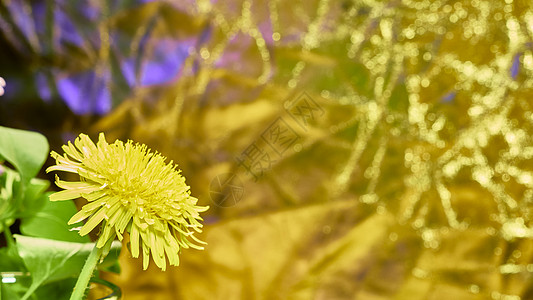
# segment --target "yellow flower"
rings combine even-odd
[[[144,270],[148,267],[150,254],[159,268],[166,270],[166,256],[170,265],[179,265],[179,248],[204,248],[194,243],[205,244],[194,236],[194,232],[202,232],[199,213],[209,208],[196,206],[198,199],[191,196],[189,187],[172,161],[166,165],[164,156],[150,151],[145,145],[134,144],[131,140],[125,143],[119,140],[111,144],[106,143],[105,135],[101,132],[96,146],[87,135],[81,134],[75,141],[74,145],[70,142],[62,147],[66,154],[62,156],[52,151],[51,155],[56,161],[56,165],[49,167],[47,171],[64,171],[79,174],[81,181],[73,182],[62,181],[56,174],[56,185],[65,190],[50,195],[50,201],[70,200],[82,197],[89,202],[69,220],[69,225],[88,219],[79,232],[82,236],[87,234],[102,222],[100,234],[96,246],[102,248],[116,237],[122,241],[124,231],[129,232],[132,257],[139,257],[139,248],[142,248]]]

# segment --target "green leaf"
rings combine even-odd
[[[75,284],[77,278],[69,278],[62,280],[42,285],[36,290],[32,299],[39,300],[51,299],[58,300],[67,300],[69,299]],[[0,283],[1,287],[0,292],[0,299],[13,300],[20,300],[31,285],[31,277],[27,276],[15,276],[16,281],[14,282]]]
[[[48,201],[48,194],[42,194],[50,185],[49,181],[36,178],[32,178],[29,183],[26,187],[24,191],[23,200],[17,212],[17,217],[22,219],[26,218],[30,218],[40,211],[43,207]]]
[[[11,170],[8,168],[4,168],[4,172],[0,176],[0,232],[4,231],[3,225],[9,226],[13,223],[16,216],[16,208],[13,203],[14,199],[14,194],[15,186],[17,185],[18,175],[15,171]]]
[[[76,207],[73,201],[61,201],[59,202],[45,201],[44,207],[31,218],[22,220],[20,231],[25,235],[69,242],[86,243],[90,242],[88,236],[80,236],[77,231],[71,231],[77,225],[67,225],[68,221],[77,211]],[[42,196],[47,199],[50,193],[48,193]]]
[[[43,285],[36,290],[35,294],[37,295],[37,299],[44,299],[65,300],[69,299],[76,282],[76,278],[69,278],[59,281],[53,282]]]
[[[46,138],[42,135],[36,132],[27,131],[9,128],[0,126],[0,156],[4,158],[18,170],[24,181],[28,181],[32,178],[35,177],[45,162],[49,150],[49,146]]]
[[[86,259],[91,251],[95,247],[95,243],[73,243],[40,238],[29,237],[20,235],[15,235],[16,240],[19,253],[32,277],[32,283],[23,299],[27,299],[34,293],[36,289],[46,283],[55,281],[71,277],[77,277],[80,273]],[[121,242],[113,242],[112,248],[109,255],[102,264],[106,264],[116,260],[121,247]]]
[[[0,271],[5,272],[16,272],[25,273],[26,269],[21,258],[19,257],[15,244],[11,246],[5,247],[0,248]],[[18,300],[22,296],[29,285],[29,281],[27,278],[23,277],[20,278],[17,276],[16,282],[4,282],[4,274],[2,277],[2,281],[0,281],[0,300],[5,299],[14,300]]]
[[[4,229],[3,225],[10,226],[17,219],[31,218],[42,209],[45,203],[48,202],[48,196],[45,197],[43,193],[49,186],[49,181],[36,178],[33,178],[28,182],[24,184],[25,188],[22,188],[23,184],[20,179],[19,173],[6,167],[4,169],[4,173],[0,175],[0,231],[1,233]]]
[[[45,180],[37,178],[32,178],[27,186],[25,191],[24,198],[25,205],[34,205],[33,201],[38,198],[40,198],[43,192],[50,186],[50,182],[47,180]]]
[[[25,295],[24,299],[27,299],[39,286],[48,281],[52,281],[70,277],[79,273],[86,257],[92,248],[91,244],[70,243],[38,238],[34,238],[18,235],[16,237],[19,252],[26,266],[32,277],[32,283]]]
[[[24,282],[16,281],[18,282],[12,283],[6,283],[0,282],[0,299],[13,300],[19,300],[24,293],[27,288],[27,287]]]
[[[21,271],[25,270],[24,264],[20,258],[14,250],[16,248],[11,249],[8,247],[3,247],[1,248],[0,249],[0,271],[4,272],[7,271]]]

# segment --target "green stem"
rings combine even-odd
[[[103,248],[99,248],[95,245],[85,263],[79,276],[70,299],[71,300],[80,300],[84,299],[86,289],[87,289],[89,282],[96,267],[102,255]]]
[[[4,233],[6,240],[7,246],[14,249],[15,246],[16,248],[15,241],[10,230],[9,226],[7,226],[5,222],[2,222],[2,226],[4,229]]]

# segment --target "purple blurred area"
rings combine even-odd
[[[518,53],[514,55],[510,71],[511,77],[515,80],[517,76],[519,71],[520,63],[520,59],[521,55],[522,54]]]
[[[59,93],[71,110],[77,114],[85,114],[89,113],[104,114],[111,109],[111,99],[110,92],[107,85],[109,81],[109,72],[105,72],[102,74],[98,74],[92,70],[91,70],[71,75],[65,78],[57,80],[57,88]]]
[[[119,20],[121,12],[125,10],[136,10],[145,5],[160,4],[142,0],[86,1],[79,2],[66,0],[52,1],[36,0],[38,1],[9,1],[0,3],[0,15],[1,45],[4,52],[8,52],[14,59],[5,59],[10,55],[2,55],[6,61],[2,62],[3,68],[1,76],[9,80],[9,85],[0,103],[26,101],[39,101],[45,104],[56,102],[61,103],[76,115],[101,115],[107,113],[126,99],[138,88],[171,83],[178,78],[183,64],[190,52],[191,48],[203,43],[210,37],[209,32],[189,37],[161,36],[156,33],[153,19],[141,39],[136,38],[136,30],[146,24],[139,23],[134,29],[117,26],[104,27],[108,20]],[[104,44],[101,39],[104,30],[109,30],[105,36],[109,36],[109,48],[102,49]]]
[[[177,41],[169,39],[161,39],[150,45],[152,49],[143,49],[141,64],[137,64],[138,58],[130,57],[123,60],[121,69],[124,76],[130,87],[139,86],[145,86],[163,84],[168,82],[176,78],[182,65],[189,53],[189,48],[195,44],[191,41]],[[146,44],[144,48],[149,48]]]

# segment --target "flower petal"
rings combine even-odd
[[[133,257],[137,258],[139,255],[139,231],[137,226],[133,223],[132,224],[130,235],[131,253]]]
[[[71,182],[59,180],[59,178],[56,174],[56,178],[55,182],[58,187],[65,189],[71,190],[73,189],[77,189],[86,193],[90,193],[99,189],[101,187],[87,182],[85,181],[79,181]]]
[[[111,226],[103,226],[104,229],[103,230],[101,233],[96,245],[96,247],[101,248],[106,244],[109,240],[114,239],[114,231],[113,231]]]
[[[49,201],[57,201],[70,200],[78,198],[82,195],[81,194],[79,190],[65,190],[57,192],[56,192],[50,195],[49,199],[51,200]]]
[[[79,167],[68,165],[55,165],[47,168],[46,171],[48,173],[52,171],[64,171],[73,173],[77,173],[79,168]]]
[[[79,233],[82,237],[83,236],[87,234],[93,230],[98,224],[102,222],[107,215],[109,209],[106,207],[101,207],[100,210],[91,216],[87,222],[81,229]]]
[[[73,158],[80,162],[84,159],[83,158],[81,154],[69,140],[68,144],[63,146],[62,148],[65,152],[67,154]]]
[[[93,211],[90,211],[84,210],[83,209],[79,211],[74,215],[71,218],[68,222],[68,225],[70,225],[81,222],[89,217],[93,214]]]
[[[98,209],[103,206],[107,204],[109,199],[107,198],[101,198],[101,199],[91,202],[83,206],[81,210],[82,211],[88,212],[92,214],[93,213]]]
[[[105,196],[106,196],[106,192],[104,190],[100,190],[99,188],[99,190],[89,193],[82,193],[82,197],[86,199],[87,201],[92,202],[97,200]]]
[[[143,242],[143,248],[142,246],[143,252],[143,269],[146,270],[148,268],[149,264],[149,252],[149,247],[145,244]]]
[[[164,271],[166,268],[166,260],[164,254],[164,247],[160,241],[158,241],[157,235],[158,234],[153,231],[148,231],[149,238],[150,242],[150,248],[152,253],[152,257],[156,265],[159,267]]]

